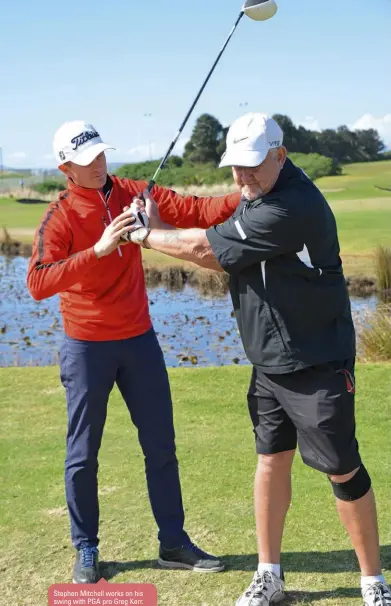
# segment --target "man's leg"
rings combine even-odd
[[[365,467],[362,465],[349,474],[339,475],[328,475],[336,497],[337,508],[341,521],[349,535],[357,556],[361,571],[361,588],[365,606],[391,606],[391,590],[387,585],[381,569],[379,539],[375,499],[370,479]]]
[[[254,367],[248,395],[248,405],[256,440],[256,449],[259,456],[255,479],[254,494],[256,525],[259,559],[258,568],[250,585],[237,602],[237,606],[262,606],[278,602],[283,598],[284,592],[283,575],[280,564],[281,545],[285,519],[291,500],[291,469],[296,447],[297,438],[295,428],[276,397],[272,383],[266,375]]]
[[[291,469],[295,451],[291,450],[277,454],[265,455],[259,455],[255,479],[254,499],[259,560],[260,563],[280,564],[281,545],[285,518],[291,502]]]
[[[138,430],[139,440],[145,456],[145,466],[148,490],[153,513],[159,529],[159,541],[171,548],[189,540],[184,530],[184,515],[175,442],[172,405],[168,378],[162,354],[154,332],[151,331],[143,335],[124,341],[121,362],[117,376],[117,384],[127,405],[133,422]]]
[[[351,489],[347,488],[350,483],[356,482],[360,485],[363,481],[362,488],[358,487],[357,495],[367,490],[367,486],[370,486],[369,476],[363,477],[361,481],[357,479],[359,473],[360,477],[363,473],[363,467],[355,470],[351,473],[340,476],[334,475],[329,476],[333,486],[337,492],[336,499],[337,508],[341,521],[349,535],[353,546],[357,555],[362,575],[365,576],[374,576],[381,575],[381,570],[379,540],[376,506],[373,491],[371,487],[364,495],[354,500],[349,500],[352,498],[349,493]]]
[[[285,519],[291,500],[291,469],[296,447],[297,440],[296,431],[291,421],[276,398],[273,386],[269,379],[254,367],[248,394],[248,408],[253,425],[256,442],[256,449],[259,456],[255,479],[254,497],[259,559],[260,563],[280,564],[280,555],[282,538]]]
[[[217,560],[195,547],[183,548],[190,545],[190,538],[184,530],[184,515],[174,433],[172,403],[169,382],[162,352],[154,331],[152,330],[143,335],[124,341],[121,362],[117,377],[117,383],[127,405],[133,422],[138,430],[140,444],[144,452],[147,483],[151,506],[159,531],[158,538],[163,548],[167,551],[173,550],[171,556],[178,561],[166,566],[214,572],[224,568]]]
[[[68,419],[67,448],[65,466],[65,474],[66,496],[70,519],[72,541],[76,549],[86,546],[95,547],[99,544],[98,534],[99,514],[97,476],[98,468],[98,454],[107,412],[107,402],[115,380],[116,373],[115,342],[89,342],[76,340],[66,337],[61,350],[60,362],[61,366],[61,379],[66,390]]]
[[[383,598],[387,591],[384,579],[381,575],[380,552],[376,510],[374,497],[369,476],[361,460],[355,433],[355,408],[354,359],[343,362],[336,362],[320,365],[289,376],[274,377],[274,381],[279,384],[278,391],[284,407],[297,429],[300,451],[304,461],[310,466],[327,474],[330,479],[337,502],[337,507],[342,521],[350,537],[358,558],[361,570],[363,587],[369,588],[366,604],[377,604],[376,592],[380,592]],[[378,603],[391,605],[391,601]]]

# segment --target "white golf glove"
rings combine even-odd
[[[140,210],[138,204],[134,202],[132,202],[129,208],[133,213],[134,217],[135,215],[136,220],[133,224],[133,227],[149,227],[149,219],[146,213]]]
[[[132,202],[130,206],[130,210],[132,210],[136,221],[132,225],[131,230],[123,235],[122,239],[136,244],[143,245],[144,240],[147,238],[151,230],[149,228],[149,219],[145,212],[140,211],[138,205]]]

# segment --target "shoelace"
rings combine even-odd
[[[364,596],[365,598],[368,597],[375,598],[375,606],[389,606],[391,603],[391,594],[388,589],[388,587],[381,583],[376,583],[369,587]]]
[[[250,586],[248,591],[246,593],[246,597],[253,597],[255,593],[261,594],[267,589],[265,586],[268,582],[274,584],[272,575],[269,571],[265,571],[260,575],[255,578]]]
[[[89,568],[93,567],[94,565],[94,556],[98,553],[98,549],[96,547],[90,546],[85,546],[80,549],[80,551],[82,567]]]

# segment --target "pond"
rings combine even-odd
[[[167,365],[171,367],[200,365],[198,366],[241,364],[248,364],[239,336],[235,319],[232,314],[232,307],[229,295],[215,296],[205,296],[193,287],[186,285],[181,290],[171,291],[159,286],[148,289],[151,317],[166,359]],[[28,291],[25,283],[28,259],[21,257],[7,258],[0,255],[0,366],[36,366],[58,364],[58,352],[62,337],[62,326],[58,296],[39,302],[34,301]],[[352,297],[352,306],[355,319],[359,319],[368,309],[375,309],[377,301],[376,295],[365,299]]]

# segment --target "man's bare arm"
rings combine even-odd
[[[194,228],[193,229],[179,230],[152,229],[146,241],[150,248],[176,258],[192,262],[204,268],[222,272],[224,271],[218,262],[207,239],[205,230]]]

